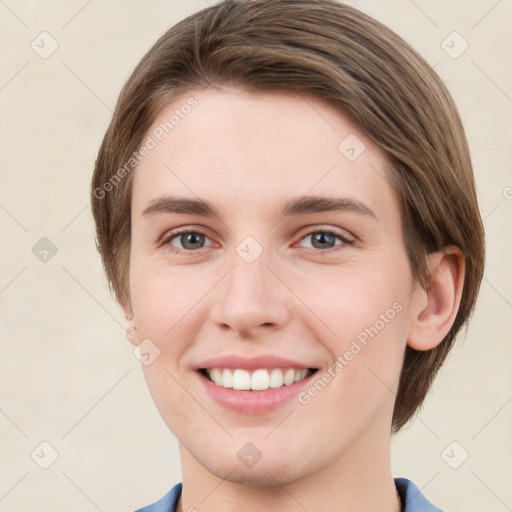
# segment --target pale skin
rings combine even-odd
[[[124,307],[128,325],[137,327],[127,335],[135,346],[148,337],[162,352],[144,371],[148,386],[163,419],[179,440],[183,482],[179,511],[291,511],[396,512],[401,510],[390,468],[390,433],[393,408],[405,346],[427,351],[441,342],[454,321],[462,289],[465,264],[458,248],[449,247],[428,257],[433,276],[427,291],[418,285],[411,271],[404,244],[399,203],[388,182],[387,157],[364,133],[334,108],[314,98],[289,92],[257,94],[228,89],[190,93],[168,105],[158,114],[152,129],[165,120],[192,95],[199,105],[143,159],[135,171],[132,196],[129,301]],[[248,415],[228,409],[213,400],[200,385],[196,362],[220,354],[252,356],[268,354],[295,358],[324,373],[365,327],[372,325],[397,302],[402,309],[306,406],[293,398],[269,413]],[[348,199],[347,204],[364,205],[371,213],[349,209],[280,215],[283,203],[306,195]],[[164,212],[142,215],[153,199],[168,195],[208,202],[216,208],[218,216]],[[367,147],[355,161],[350,161],[337,149],[341,141],[354,133]],[[264,252],[249,264],[235,250],[248,235],[256,239]],[[252,468],[242,464],[236,453],[249,441],[263,454]],[[187,237],[170,236],[182,227],[197,233],[193,247],[186,245]],[[326,237],[320,249],[313,236],[328,228],[337,232]]]

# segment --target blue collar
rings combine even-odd
[[[441,510],[430,503],[413,482],[405,478],[395,478],[395,484],[398,492],[401,498],[403,507],[401,512],[442,512]],[[176,512],[177,505],[182,491],[182,484],[178,483],[162,498],[153,504],[135,511],[137,512]]]

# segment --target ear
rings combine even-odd
[[[431,275],[431,279],[426,290],[418,286],[414,292],[413,306],[416,310],[413,317],[408,339],[408,345],[415,350],[424,351],[434,348],[445,338],[452,326],[459,308],[464,281],[465,267],[464,257],[459,249],[454,246],[448,246],[442,250],[429,255],[428,265]]]
[[[133,312],[131,305],[130,300],[128,300],[128,304],[123,307],[126,323],[126,334],[127,338],[132,345],[137,346],[139,345],[137,334],[137,327],[135,324]]]

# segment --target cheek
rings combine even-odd
[[[161,416],[170,430],[181,441],[191,437],[193,439],[201,439],[205,429],[215,427],[215,422],[211,422],[197,401],[190,397],[193,396],[187,392],[181,376],[176,371],[169,362],[168,354],[163,354],[149,366],[143,368],[148,389],[155,404]],[[196,421],[199,417],[202,421]]]
[[[360,268],[347,268],[323,277],[317,273],[314,280],[308,278],[309,284],[305,284],[303,289],[309,305],[326,324],[330,328],[333,340],[350,340],[358,338],[363,342],[368,335],[368,330],[375,334],[376,329],[379,333],[389,332],[403,326],[401,320],[406,316],[403,312],[409,299],[411,277],[407,269],[401,272],[399,268],[384,265],[380,268],[368,265]]]
[[[364,432],[378,417],[385,423],[390,422],[405,350],[409,320],[405,289],[400,291],[386,278],[387,289],[383,282],[377,283],[375,277],[372,284],[357,280],[343,292],[334,293],[318,301],[319,305],[323,304],[323,313],[328,315],[326,322],[335,333],[324,337],[320,340],[331,356],[331,361],[299,398],[299,403],[304,405],[304,413],[310,418],[314,417],[321,418],[323,432],[327,432],[342,444],[346,438],[358,437],[357,432]]]
[[[145,261],[134,259],[130,267],[130,287],[133,311],[137,322],[138,335],[161,340],[175,338],[175,333],[187,317],[195,313],[200,302],[214,283],[214,278],[208,271],[197,268],[192,272],[188,266],[170,268],[164,259],[160,258],[152,260],[148,257]]]
[[[334,379],[339,385],[332,386],[345,396],[344,401],[351,393],[354,401],[366,400],[371,401],[390,393],[390,390],[396,390],[401,369],[410,321],[410,312],[409,307],[412,278],[407,261],[397,260],[393,265],[382,262],[382,267],[370,266],[360,269],[344,269],[331,282],[338,282],[339,286],[325,287],[323,293],[310,293],[311,307],[317,309],[319,315],[332,332],[321,339],[334,361],[338,360],[339,364],[333,370],[334,375],[343,377]],[[381,388],[382,393],[376,394],[377,388]]]

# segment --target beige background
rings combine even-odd
[[[0,289],[1,339],[0,380],[0,511],[128,511],[156,500],[180,479],[177,443],[164,424],[152,402],[130,344],[125,339],[122,314],[110,296],[95,247],[88,191],[93,162],[120,88],[138,59],[171,24],[208,4],[205,0],[144,1],[82,0],[64,1],[0,0],[0,30],[2,57],[0,65],[1,151],[0,217],[1,239]],[[410,429],[393,440],[393,474],[411,478],[435,504],[448,511],[512,510],[512,411],[511,340],[512,274],[508,271],[512,255],[510,221],[512,210],[512,33],[512,0],[445,1],[441,0],[356,0],[349,2],[392,27],[422,53],[445,80],[460,108],[472,149],[481,208],[487,231],[488,261],[479,303],[466,339],[454,349],[422,411]],[[470,46],[456,59],[447,54],[441,43],[455,30]],[[48,237],[59,251],[44,264],[31,251],[41,237]],[[51,50],[51,40],[39,33],[47,30],[60,46],[45,60],[31,48],[32,40],[40,53]],[[41,463],[50,462],[51,448],[38,446],[46,440],[60,455],[48,469],[42,469],[31,457]],[[449,36],[452,54],[462,49],[463,40]]]

